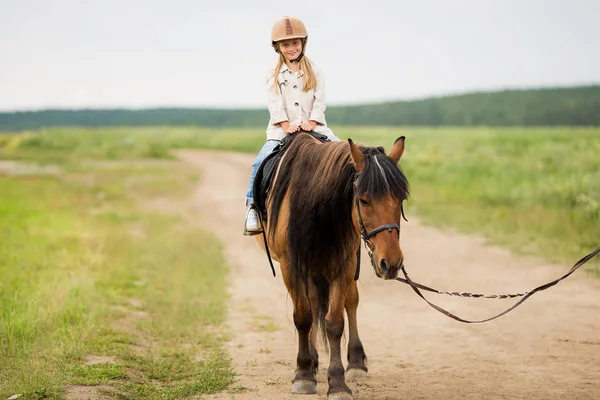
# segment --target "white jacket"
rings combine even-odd
[[[312,64],[317,82],[316,87],[305,93],[302,89],[304,81],[302,71],[297,73],[290,70],[288,66],[284,64],[279,72],[279,92],[272,88],[274,82],[273,69],[270,73],[267,82],[267,89],[269,97],[268,109],[270,114],[270,120],[266,130],[268,139],[274,139],[281,140],[287,135],[279,123],[285,121],[296,125],[313,120],[318,123],[313,131],[330,136],[334,133],[327,127],[325,116],[325,98],[323,77],[319,70]]]

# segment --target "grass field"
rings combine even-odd
[[[427,224],[468,232],[477,232],[486,236],[491,242],[507,246],[517,252],[542,256],[552,262],[571,263],[600,244],[600,128],[436,128],[334,127],[336,134],[343,139],[352,138],[368,145],[382,145],[389,148],[395,138],[404,134],[407,138],[407,149],[401,163],[412,185],[412,196],[406,208],[409,214],[416,212]],[[173,128],[155,127],[151,128],[72,129],[49,129],[37,134],[25,134],[5,144],[5,157],[22,158],[43,154],[44,162],[55,163],[66,150],[72,159],[87,158],[117,159],[128,157],[168,158],[171,148],[200,148],[239,151],[255,153],[265,141],[264,128],[244,129]],[[596,260],[589,269],[598,273],[599,264]]]
[[[59,399],[78,385],[97,385],[99,391],[118,399],[173,399],[222,390],[232,382],[233,372],[222,346],[225,336],[220,326],[225,317],[225,279],[227,271],[217,243],[186,216],[165,210],[186,208],[182,202],[194,187],[199,176],[179,163],[159,160],[133,161],[105,161],[106,156],[78,158],[70,149],[54,149],[48,154],[43,148],[29,149],[20,156],[31,162],[44,162],[51,153],[55,169],[36,168],[22,164],[9,175],[0,175],[0,399],[23,393],[22,399]]]
[[[84,384],[98,385],[114,398],[140,399],[183,398],[188,395],[220,391],[232,382],[233,373],[222,347],[226,271],[218,244],[184,215],[165,212],[165,203],[178,211],[199,177],[171,158],[170,151],[178,147],[257,152],[264,141],[264,129],[151,128],[51,129],[0,137],[0,399],[22,392],[25,399],[62,398],[65,386]],[[448,229],[482,234],[491,242],[568,266],[600,244],[600,129],[562,128],[359,128],[335,128],[337,136],[388,148],[399,135],[407,135],[407,147],[401,164],[411,183],[412,195],[405,209],[409,219],[415,214],[429,224]],[[600,261],[594,260],[586,270],[600,277]],[[10,170],[11,175],[2,172],[2,159]]]
[[[469,232],[482,233],[491,242],[507,246],[519,253],[538,255],[552,262],[571,264],[600,245],[600,129],[575,129],[569,128],[547,129],[441,129],[419,130],[405,129],[390,131],[379,129],[372,130],[342,129],[337,131],[345,137],[352,136],[371,144],[380,143],[389,147],[394,136],[407,135],[406,157],[401,163],[411,183],[413,195],[406,212],[414,210],[429,224]],[[596,260],[590,270],[599,275],[600,262]]]

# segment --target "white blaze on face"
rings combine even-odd
[[[380,164],[379,164],[377,156],[373,156],[372,158],[373,158],[380,171],[382,175],[386,186],[389,192],[390,191],[391,193],[391,189],[387,180],[387,178],[384,170]]]

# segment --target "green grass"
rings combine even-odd
[[[545,128],[407,129],[360,128],[336,130],[343,137],[352,137],[369,144],[381,144],[389,148],[396,136],[407,135],[406,150],[401,165],[409,178],[412,188],[412,196],[406,209],[408,213],[415,212],[428,224],[468,232],[482,233],[491,242],[509,247],[518,253],[540,255],[549,261],[570,264],[600,245],[600,138],[600,129],[570,128]],[[589,269],[600,276],[600,260],[593,260]]]
[[[368,145],[382,145],[389,149],[396,138],[402,135],[407,136],[407,147],[401,165],[409,178],[412,188],[412,196],[406,207],[408,214],[415,212],[428,224],[466,232],[482,233],[491,242],[506,246],[520,253],[538,255],[552,262],[571,263],[597,246],[600,239],[600,128],[409,128],[372,127],[333,127],[341,139],[351,138]],[[256,153],[265,141],[264,128],[222,129],[183,127],[153,127],[149,128],[54,128],[20,135],[0,136],[0,157],[63,165],[73,164],[83,159],[113,160],[150,158],[169,159],[173,148],[199,148]],[[600,276],[600,262],[592,261],[588,269]]]
[[[68,384],[109,385],[115,389],[106,395],[126,399],[171,399],[223,390],[232,382],[233,372],[222,346],[225,338],[220,327],[225,318],[226,270],[219,244],[208,234],[197,227],[192,219],[175,213],[165,214],[152,207],[153,199],[175,203],[174,209],[181,209],[179,202],[189,194],[198,178],[196,173],[173,161],[82,162],[102,156],[72,157],[71,148],[59,149],[62,173],[48,175],[26,174],[0,177],[0,399],[23,393],[25,399],[61,399]],[[48,160],[42,147],[34,149],[22,143],[12,148],[21,151],[16,158],[29,161]],[[110,357],[112,362],[87,365],[89,356]],[[122,152],[120,158],[149,157]]]
[[[509,247],[518,253],[540,255],[549,261],[570,264],[600,245],[600,142],[600,129],[480,129],[473,130],[434,129],[417,131],[376,132],[380,135],[372,138],[361,132],[351,132],[356,137],[370,143],[390,143],[395,135],[407,134],[406,158],[401,163],[411,182],[413,196],[406,211],[415,210],[428,224],[484,234],[491,242]],[[595,259],[590,270],[598,274],[600,262]]]
[[[255,152],[264,144],[264,129],[151,128],[55,129],[0,137],[0,160],[18,160],[13,176],[0,172],[0,400],[21,392],[25,399],[61,399],[68,385],[102,385],[106,396],[119,399],[175,399],[222,390],[232,383],[233,373],[222,344],[226,338],[220,327],[224,319],[225,280],[226,271],[218,242],[182,214],[161,212],[154,202],[173,204],[176,211],[184,208],[180,201],[188,196],[199,176],[172,159],[171,151],[182,147]],[[401,164],[411,183],[412,195],[405,208],[409,218],[416,213],[428,224],[449,229],[483,234],[490,242],[506,246],[519,253],[535,255],[567,266],[600,244],[600,129],[566,128],[406,128],[336,127],[337,136],[388,148],[399,135],[407,136],[407,146]],[[268,331],[279,329],[268,320],[257,318],[255,328]],[[600,277],[600,260],[593,260],[587,270]],[[109,362],[89,363],[90,357],[108,358]]]
[[[260,147],[265,138],[264,129],[232,129],[222,130],[215,134],[215,129],[176,127],[153,127],[149,128],[59,128],[44,129],[36,133],[27,133],[19,135],[0,135],[0,155],[10,159],[33,160],[37,162],[62,164],[68,161],[84,159],[114,160],[147,158],[158,159],[171,159],[170,151],[175,148],[199,148],[251,152]]]
[[[416,212],[429,224],[470,232],[481,232],[492,242],[507,246],[518,252],[540,255],[553,262],[571,262],[596,247],[600,238],[600,163],[599,158],[600,128],[402,128],[380,127],[333,127],[336,134],[343,139],[350,138],[369,145],[382,145],[388,149],[399,135],[407,136],[407,149],[401,163],[412,185],[412,196],[407,206],[407,212]],[[153,127],[149,128],[54,128],[17,136],[11,135],[0,141],[0,148],[4,148],[4,157],[32,159],[38,162],[59,164],[83,158],[88,159],[169,158],[171,148],[201,148],[256,153],[265,140],[264,128],[219,129],[186,127]],[[596,271],[600,263],[593,262]]]
[[[460,231],[481,233],[492,243],[506,246],[519,253],[537,255],[553,262],[572,263],[600,244],[600,128],[403,128],[381,127],[333,127],[336,134],[343,139],[350,138],[368,145],[381,145],[389,149],[396,138],[402,135],[407,137],[406,151],[401,163],[411,183],[412,195],[406,207],[408,214],[416,213],[428,224]],[[83,159],[111,159],[170,158],[170,150],[180,148],[199,148],[256,153],[265,141],[264,128],[219,129],[186,127],[154,127],[150,128],[58,128],[43,130],[39,133],[6,136],[0,143],[0,156],[61,165]],[[587,269],[600,276],[600,261],[594,260]]]

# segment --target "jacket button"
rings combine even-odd
[[[293,105],[298,106],[299,106],[299,103],[297,102]]]

